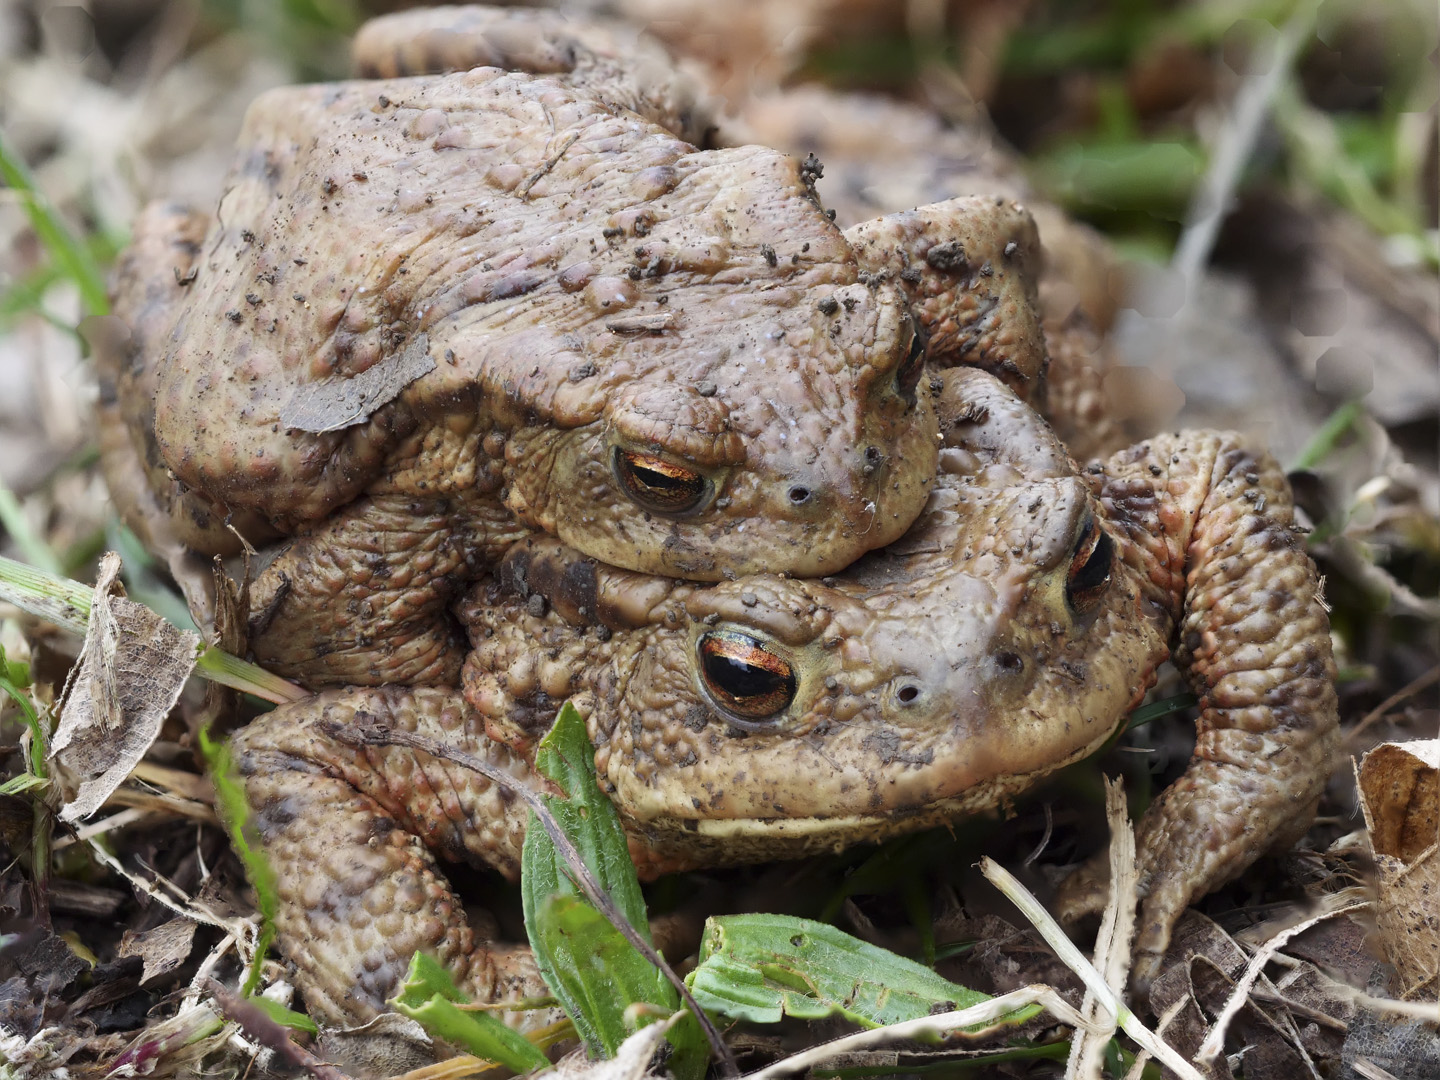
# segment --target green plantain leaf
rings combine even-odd
[[[679,1009],[679,995],[657,968],[581,896],[553,842],[532,813],[523,846],[521,888],[526,930],[541,974],[593,1054],[612,1057],[626,1037],[646,1022],[646,1012],[629,1012],[631,1005],[648,1005],[651,1020]],[[598,882],[630,925],[649,943],[650,939],[644,901],[618,814],[597,785],[593,751],[580,714],[567,702],[539,746],[536,759],[536,771],[561,787],[567,797],[546,796],[549,809]],[[679,1080],[700,1080],[708,1060],[708,1049],[694,1017],[679,1020],[666,1036],[674,1050],[667,1066]]]
[[[948,981],[927,967],[856,938],[829,925],[793,916],[753,914],[708,919],[698,965],[686,981],[693,995],[706,1010],[729,1018],[771,1024],[783,1018],[817,1019],[837,1014],[865,1027],[876,1027],[968,1007],[986,1000],[988,996]],[[1011,1015],[1016,1023],[1039,1011],[1035,1006]]]

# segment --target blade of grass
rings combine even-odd
[[[14,154],[0,131],[0,178],[17,193],[33,229],[54,262],[77,285],[88,313],[96,315],[109,314],[109,306],[102,272],[85,245],[75,237],[36,187],[33,178],[18,155]]]
[[[27,771],[14,779],[25,783],[15,785],[14,790],[7,790],[5,794],[17,794],[22,790],[40,789],[32,804],[31,859],[37,900],[47,895],[51,864],[52,797],[54,792],[49,787],[47,759],[49,748],[49,735],[30,697],[24,690],[30,685],[28,665],[10,662],[0,648],[0,690],[12,699],[23,715],[32,738],[26,757]],[[41,908],[48,916],[48,905]]]
[[[31,529],[19,500],[7,486],[0,484],[0,523],[28,562],[56,576],[62,572],[60,561],[49,545]]]
[[[245,869],[246,876],[256,894],[256,906],[262,920],[253,957],[240,991],[243,996],[250,997],[259,984],[264,958],[277,932],[275,920],[279,904],[277,878],[263,853],[250,845],[244,829],[250,810],[241,780],[235,767],[228,742],[215,742],[206,726],[198,731],[200,750],[215,789],[215,808]]]
[[[523,801],[551,840],[583,896],[644,956],[663,974],[698,1021],[725,1077],[736,1077],[739,1071],[735,1058],[710,1019],[699,1006],[685,983],[631,924],[600,885],[577,847],[561,827],[542,795],[509,773],[492,765],[475,755],[420,734],[390,728],[361,713],[351,722],[344,725],[322,721],[319,729],[329,737],[351,746],[382,745],[404,745],[423,751],[438,759],[450,761],[484,777]]]
[[[8,558],[0,557],[0,598],[82,636],[87,632],[93,591],[88,586]],[[197,660],[195,673],[207,679],[278,704],[309,697],[309,691],[213,646],[205,645]]]
[[[1364,413],[1363,401],[1356,399],[1344,403],[1331,414],[1293,461],[1287,471],[1294,472],[1311,469],[1325,459],[1335,448],[1340,439]]]

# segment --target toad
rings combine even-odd
[[[457,765],[403,747],[355,748],[334,733],[361,715],[398,729],[422,732],[527,778],[536,740],[566,697],[586,716],[600,784],[618,808],[642,874],[802,855],[908,832],[1002,805],[1051,772],[1098,749],[1141,700],[1168,656],[1200,696],[1197,748],[1184,776],[1151,804],[1139,826],[1140,911],[1136,977],[1153,975],[1176,921],[1189,902],[1239,873],[1267,849],[1292,842],[1312,819],[1338,735],[1328,622],[1280,467],[1233,434],[1196,432],[1160,437],[1079,471],[1042,419],[990,374],[960,367],[938,377],[945,444],[927,508],[902,539],[821,581],[761,573],[711,586],[610,568],[549,538],[520,541],[459,606],[472,643],[461,689],[380,687],[333,690],[267,714],[234,738],[255,837],[279,877],[279,936],[314,1016],[359,1021],[381,1009],[416,948],[433,952],[478,999],[491,1000],[537,989],[528,955],[496,944],[469,924],[436,859],[465,860],[516,875],[526,814],[517,802]],[[1062,891],[1060,910],[1072,919],[1103,904],[1107,883],[1085,870]]]
[[[224,194],[211,215],[157,204],[142,215],[116,278],[115,305],[129,339],[101,358],[103,415],[127,432],[106,439],[112,492],[141,538],[172,561],[263,547],[249,606],[250,649],[263,665],[308,684],[454,683],[464,639],[445,611],[458,592],[518,538],[541,531],[614,566],[702,581],[758,572],[829,574],[903,534],[925,503],[938,449],[932,401],[917,389],[924,360],[986,366],[1026,393],[1042,378],[1046,353],[1034,319],[1035,226],[1021,205],[994,199],[939,204],[905,226],[908,249],[880,249],[838,229],[813,195],[816,166],[759,146],[697,150],[701,111],[677,74],[628,55],[551,14],[458,9],[383,19],[357,42],[359,69],[390,77],[271,91],[250,107]]]

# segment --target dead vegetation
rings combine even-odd
[[[829,0],[689,4],[620,0],[605,7],[643,20],[732,98],[812,79],[918,102],[946,122],[971,123],[986,110],[1026,158],[1029,184],[1103,230],[1128,262],[1104,288],[1119,309],[1110,341],[1121,362],[1106,386],[1117,410],[1141,433],[1185,423],[1260,431],[1289,466],[1333,612],[1346,754],[1306,840],[1207,899],[1180,924],[1167,970],[1132,1008],[1202,1077],[1423,1077],[1440,1071],[1434,1007],[1440,934],[1436,924],[1440,683],[1440,302],[1434,9],[1422,3],[1158,2],[1092,4]],[[307,1048],[233,993],[262,933],[240,863],[220,828],[196,733],[204,720],[232,726],[256,709],[174,672],[165,684],[156,657],[114,651],[122,629],[95,615],[87,644],[47,619],[0,607],[0,764],[0,1072],[19,1077],[340,1075],[325,1059],[360,1060],[366,1035],[335,1036]],[[86,8],[17,0],[0,10],[0,135],[78,243],[67,253],[35,228],[14,175],[0,198],[0,511],[8,554],[49,571],[94,582],[103,549],[124,554],[128,596],[180,624],[184,603],[113,520],[97,470],[89,413],[95,393],[77,324],[98,311],[93,268],[113,257],[138,206],[149,196],[213,199],[243,106],[264,86],[344,72],[344,38],[362,14],[341,0],[235,4],[186,0],[95,0]],[[1123,910],[1102,931],[1101,984],[1087,983],[970,866],[984,853],[1009,866],[1042,898],[1100,836],[1099,768],[1123,774],[1133,809],[1172,777],[1190,753],[1182,715],[1135,727],[1106,758],[1063,776],[1002,825],[963,825],[822,861],[671,880],[650,891],[671,956],[693,953],[707,912],[787,910],[830,920],[989,994],[1051,986],[1077,1015],[1071,1075],[1157,1075],[1109,1051],[1127,953]],[[936,1070],[969,1052],[863,1037],[825,1075],[852,1077]],[[54,771],[78,765],[35,755],[37,729],[73,756],[88,738],[101,752],[79,768],[93,797],[62,807]],[[743,1068],[758,1069],[793,1048],[794,1029],[739,1028],[727,1034]],[[467,884],[509,937],[522,938],[514,894],[480,876]],[[985,1076],[1060,1076],[1067,1064],[1043,1053],[987,1062]],[[371,1073],[398,1076],[416,1064],[389,1041]],[[264,997],[291,1005],[282,964],[263,965]],[[148,731],[108,711],[128,694],[147,703]],[[638,1076],[655,1045],[649,1041],[615,1062]],[[1054,1019],[1025,1030],[1034,1046],[1058,1037]],[[836,1034],[833,1021],[817,1021],[806,1042]],[[178,630],[162,656],[194,650]]]

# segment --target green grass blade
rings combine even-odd
[[[1346,401],[1329,416],[1294,460],[1287,471],[1294,472],[1312,469],[1333,452],[1340,440],[1364,414],[1364,405],[1360,399]]]
[[[635,1027],[634,1004],[651,1006],[642,1016],[668,1015],[680,1008],[679,994],[659,970],[598,911],[582,897],[553,841],[532,813],[523,848],[521,888],[526,930],[541,974],[593,1054],[612,1056]],[[567,702],[537,750],[536,771],[560,786],[567,797],[546,797],[547,808],[617,909],[646,943],[650,940],[644,901],[617,811],[597,786],[593,751],[580,714]],[[678,1080],[698,1080],[707,1065],[708,1051],[697,1021],[689,1015],[676,1023],[666,1035],[675,1051],[667,1064]]]
[[[94,315],[104,315],[110,312],[103,274],[87,248],[70,231],[36,187],[33,178],[18,155],[13,153],[0,131],[0,179],[17,194],[34,231],[54,262],[77,286],[88,313]]]
[[[214,742],[205,726],[199,730],[199,746],[215,790],[215,808],[244,867],[247,878],[256,894],[256,905],[261,917],[262,926],[252,963],[241,988],[242,995],[249,997],[258,986],[264,957],[276,933],[275,918],[278,908],[278,887],[275,872],[263,855],[249,844],[244,830],[250,811],[228,742]]]
[[[0,598],[83,637],[87,631],[93,590],[88,586],[15,560],[0,557]],[[207,679],[278,704],[310,696],[307,690],[213,646],[203,646],[194,672]]]
[[[463,1048],[477,1057],[498,1062],[519,1075],[547,1068],[551,1065],[543,1052],[523,1035],[487,1013],[464,1011],[456,1006],[469,1003],[469,998],[457,988],[446,970],[430,956],[416,952],[405,979],[392,1003],[397,1011],[417,1021],[432,1035]]]

